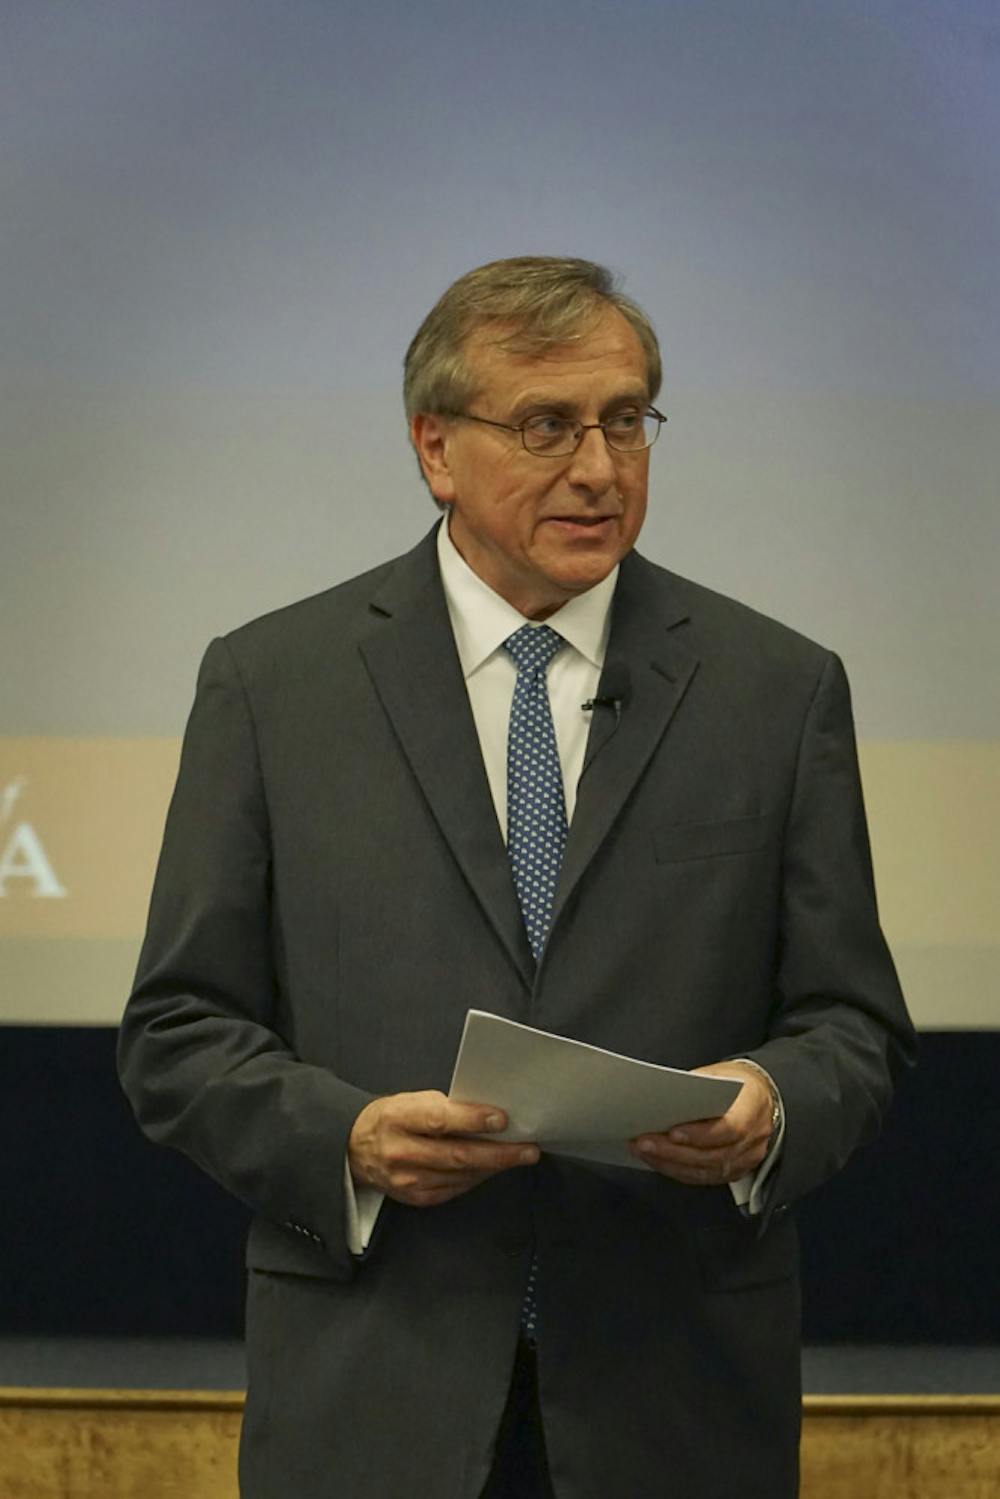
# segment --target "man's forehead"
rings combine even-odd
[[[646,386],[646,357],[636,332],[617,309],[609,307],[580,326],[565,339],[555,343],[541,344],[531,339],[524,329],[509,323],[490,323],[472,330],[465,342],[465,357],[470,370],[492,382],[501,383],[506,387],[543,387],[576,374],[617,374]]]

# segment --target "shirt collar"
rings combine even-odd
[[[525,617],[492,589],[468,566],[449,537],[447,516],[439,526],[437,542],[441,576],[463,674],[467,680],[525,621]],[[572,598],[546,621],[572,646],[599,670],[603,666],[610,630],[610,611],[619,571],[617,564],[606,578],[587,591]]]

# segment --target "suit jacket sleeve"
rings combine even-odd
[[[768,1187],[768,1205],[760,1230],[776,1207],[800,1197],[838,1171],[857,1147],[876,1137],[892,1096],[895,1075],[914,1058],[914,1038],[889,952],[880,930],[847,680],[839,659],[831,654],[822,670],[804,723],[784,841],[773,1020],[768,1041],[747,1054],[768,1070],[781,1092],[786,1118],[785,1138]]]
[[[370,1096],[322,1068],[298,1061],[280,1034],[279,986],[271,923],[272,856],[267,805],[250,706],[227,642],[215,640],[203,660],[155,882],[146,937],[120,1034],[119,1065],[122,1083],[144,1131],[155,1141],[176,1147],[257,1212],[321,1245],[349,1274],[343,1176],[346,1147],[353,1121]]]

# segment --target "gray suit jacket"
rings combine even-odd
[[[240,1467],[246,1499],[377,1499],[423,1491],[444,1499],[475,1499],[484,1481],[509,1375],[532,1244],[540,1258],[540,1389],[551,1464],[559,1498],[787,1499],[795,1493],[799,1398],[797,1244],[788,1205],[836,1171],[877,1130],[913,1038],[877,919],[845,676],[837,658],[795,633],[631,554],[621,565],[605,672],[629,683],[622,715],[595,713],[548,946],[536,971],[528,948],[448,620],[431,534],[406,557],[214,641],[203,663],[153,895],[147,936],[120,1038],[121,1078],[145,1131],[184,1152],[253,1208],[248,1319],[249,1392]],[[370,1252],[358,1262],[346,1248],[342,1169],[354,1116],[372,1095],[446,1086],[470,1005],[659,1063],[689,1068],[730,1054],[754,1057],[776,1078],[786,1106],[786,1140],[761,1219],[745,1221],[726,1188],[686,1188],[653,1174],[544,1159],[536,1169],[505,1173],[444,1207],[418,1210],[387,1202]]]

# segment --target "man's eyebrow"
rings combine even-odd
[[[534,413],[543,412],[576,419],[579,413],[577,404],[542,393],[529,392],[520,398],[511,412],[511,419],[514,423]],[[636,388],[629,391],[620,392],[605,402],[601,410],[602,414],[633,405],[645,408],[649,405],[649,397],[645,388]]]
[[[632,390],[620,393],[608,401],[602,408],[602,412],[612,411],[627,406],[640,406],[645,410],[650,404],[649,394],[645,387],[637,387]]]
[[[529,415],[534,412],[544,412],[573,417],[576,409],[572,403],[543,393],[527,393],[518,400],[513,409],[512,417],[517,418]]]

